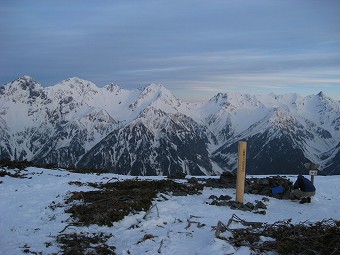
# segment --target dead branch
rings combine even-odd
[[[159,253],[161,253],[161,247],[162,249],[164,239],[162,239],[160,245],[160,246],[157,251]]]
[[[157,216],[159,219],[159,211],[157,205],[158,204],[155,204],[149,208],[143,217],[144,221],[150,213],[153,208],[156,207],[157,211]]]
[[[81,226],[84,224],[76,222],[75,223],[71,223],[67,225],[60,231],[58,232],[60,233],[64,232],[68,227],[73,226]]]

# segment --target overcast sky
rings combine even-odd
[[[134,89],[150,83],[161,83],[180,98],[187,100],[208,99],[217,93],[235,90],[252,94],[273,93],[280,94],[294,92],[302,95],[315,94],[321,91],[334,98],[340,99],[340,1],[336,0],[191,0],[116,0],[112,1],[68,0],[51,1],[41,0],[1,0],[0,7],[0,84],[4,84],[24,75],[29,75],[46,87],[68,78],[77,77],[91,81],[100,87],[110,83],[116,83],[127,89]]]

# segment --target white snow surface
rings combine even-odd
[[[268,207],[266,215],[262,215],[230,209],[229,207],[213,206],[208,204],[210,195],[231,195],[235,200],[235,189],[223,189],[205,188],[201,195],[179,196],[165,195],[168,199],[156,198],[153,203],[155,205],[147,216],[145,211],[127,216],[121,221],[113,223],[113,227],[102,227],[95,225],[88,227],[69,227],[62,233],[75,232],[87,232],[91,233],[100,232],[113,235],[106,244],[116,246],[116,254],[160,254],[179,254],[234,254],[239,255],[252,254],[248,247],[234,247],[225,241],[215,238],[213,228],[219,220],[226,224],[233,214],[247,221],[255,221],[269,223],[273,223],[280,220],[292,219],[293,224],[308,220],[312,222],[330,218],[340,220],[340,176],[315,176],[315,182],[317,192],[311,203],[302,205],[294,201],[269,198],[269,202],[265,202]],[[60,249],[55,238],[70,222],[70,216],[64,212],[65,207],[57,207],[53,211],[49,206],[53,204],[62,204],[72,191],[85,191],[95,189],[87,186],[70,185],[69,181],[92,182],[106,182],[114,178],[118,180],[130,179],[134,177],[109,174],[84,174],[72,173],[65,170],[49,170],[40,168],[30,167],[23,172],[30,178],[20,179],[7,176],[0,178],[0,243],[0,255],[11,255],[24,254],[24,248],[28,246],[30,250],[42,254],[59,253]],[[255,200],[261,200],[264,196],[245,194],[245,202],[255,203]],[[138,177],[142,179],[161,179],[165,177]],[[153,238],[142,241],[145,234],[153,235]],[[200,226],[194,223],[188,226],[188,220],[199,222]],[[295,181],[296,176],[287,176]],[[130,227],[138,224],[137,228]]]

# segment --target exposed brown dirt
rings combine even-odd
[[[191,195],[199,193],[203,188],[201,184],[189,185],[177,183],[171,180],[151,181],[128,180],[126,181],[101,184],[96,184],[90,183],[89,185],[97,188],[100,190],[83,192],[73,192],[66,202],[71,205],[65,212],[70,213],[75,220],[83,225],[88,225],[92,224],[112,226],[112,223],[120,220],[130,213],[136,213],[148,210],[152,204],[153,199],[156,198],[157,193],[171,193],[174,195]]]
[[[68,234],[61,234],[57,237],[57,241],[61,244],[62,255],[115,255],[115,246],[109,246],[105,243],[111,236],[104,235],[103,233],[95,233],[89,234],[79,233],[81,234],[75,233]]]

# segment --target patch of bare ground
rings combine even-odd
[[[227,224],[225,224],[219,221],[215,229],[215,236],[220,239],[224,240],[237,247],[243,246],[247,246],[253,250],[257,254],[263,254],[269,251],[275,251],[279,254],[295,255],[296,254],[313,255],[318,254],[323,255],[340,254],[340,221],[331,219],[318,222],[302,222],[298,224],[292,224],[290,220],[279,221],[272,224],[257,222],[248,222],[239,218],[239,217],[234,214]],[[240,228],[234,228],[230,227],[233,222],[241,223],[244,226]],[[231,233],[231,235],[224,235],[225,231]]]
[[[126,180],[126,181],[107,183],[103,184],[91,183],[70,182],[69,184],[79,186],[88,185],[96,188],[98,190],[82,192],[73,192],[65,203],[70,206],[64,211],[70,214],[75,221],[68,226],[86,226],[94,224],[101,225],[112,226],[114,222],[121,220],[127,215],[131,213],[137,213],[141,211],[148,211],[152,204],[158,193],[165,193],[179,196],[183,196],[197,194],[204,188],[199,184],[184,184],[178,183],[172,180],[149,181],[143,180]],[[97,235],[85,233],[80,234],[74,233],[69,234],[61,234],[57,236],[57,242],[61,244],[62,254],[69,255],[80,254],[95,255],[114,254],[114,248],[106,244],[107,237],[102,234]],[[67,227],[60,232],[66,231]]]
[[[73,192],[66,202],[71,206],[65,211],[71,214],[74,219],[79,223],[86,226],[92,224],[112,226],[113,222],[121,220],[127,215],[131,213],[136,213],[148,210],[152,204],[153,199],[156,198],[157,193],[171,193],[174,195],[191,195],[199,193],[203,188],[201,184],[190,185],[178,183],[171,180],[150,181],[144,180],[128,180],[124,181],[102,184],[88,184],[91,186],[98,188],[98,190],[83,192]]]
[[[107,245],[106,242],[111,236],[100,233],[71,233],[69,234],[62,234],[57,237],[57,240],[61,245],[62,254],[67,255],[114,255],[115,247]]]

